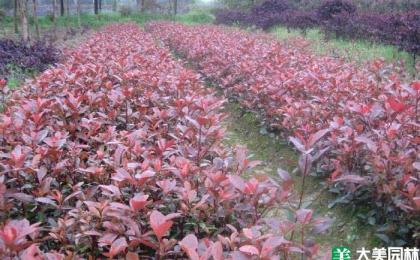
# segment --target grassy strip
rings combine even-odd
[[[134,12],[129,15],[122,15],[117,12],[105,12],[98,15],[90,14],[81,14],[81,22],[82,26],[87,26],[91,28],[97,28],[110,23],[119,22],[134,22],[141,24],[154,20],[172,20],[182,22],[188,24],[212,23],[215,17],[207,11],[202,9],[194,9],[187,13],[175,16],[167,14],[155,14]],[[57,27],[78,27],[78,17],[74,15],[70,16],[57,16]],[[52,17],[47,15],[38,17],[40,28],[44,30],[52,28],[53,24]],[[13,33],[13,17],[5,17],[2,23],[3,29],[0,34]],[[34,22],[32,17],[29,22],[32,30],[34,26]]]
[[[277,26],[271,30],[271,33],[281,40],[287,41],[292,38],[297,38],[302,37],[311,42],[310,48],[315,54],[324,55],[330,55],[343,58],[347,61],[352,62],[362,63],[364,62],[382,58],[387,62],[393,62],[402,61],[406,69],[413,75],[415,71],[414,66],[414,61],[412,55],[404,51],[400,51],[394,46],[375,43],[363,40],[356,40],[338,39],[334,38],[326,40],[324,34],[318,29],[308,29],[305,35],[301,31],[293,29],[289,30],[285,27],[281,26]]]
[[[294,171],[298,163],[298,155],[294,149],[284,140],[277,134],[267,131],[257,114],[242,108],[239,104],[234,101],[226,105],[225,111],[230,115],[223,124],[227,130],[224,142],[228,146],[232,147],[236,145],[245,145],[249,150],[252,159],[262,161],[261,165],[257,167],[254,174],[258,174],[260,171],[269,174],[277,179],[277,168],[281,168],[290,172]],[[381,244],[381,241],[374,236],[374,230],[373,225],[368,225],[359,215],[366,214],[367,208],[358,208],[338,203],[332,207],[329,205],[336,199],[333,194],[326,192],[321,184],[322,178],[315,176],[308,176],[308,184],[305,191],[305,200],[304,204],[316,209],[316,213],[320,215],[328,216],[334,220],[331,230],[326,234],[319,236],[316,240],[326,252],[332,247],[340,245],[348,245],[354,251],[362,247],[374,247]],[[292,174],[292,177],[295,182],[298,192],[303,188],[300,185],[302,177],[300,174]]]

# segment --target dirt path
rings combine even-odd
[[[239,145],[243,145],[247,147],[252,158],[263,162],[255,171],[256,175],[259,172],[269,174],[274,178],[278,178],[277,169],[281,168],[290,172],[292,175],[299,191],[301,190],[301,177],[297,172],[293,173],[297,166],[298,154],[287,142],[277,135],[273,133],[268,132],[257,116],[253,113],[242,109],[239,104],[234,101],[230,101],[225,107],[225,112],[230,114],[224,123],[226,130],[225,144],[232,147]],[[334,201],[334,197],[322,188],[322,178],[311,176],[306,180],[305,189],[305,199],[303,205],[314,210],[316,215],[327,216],[333,219],[333,223],[330,229],[327,233],[317,237],[317,242],[321,244],[322,252],[327,253],[333,246],[349,246],[355,254],[357,249],[362,247],[371,248],[379,245],[378,241],[374,237],[372,228],[365,226],[358,220],[357,213],[351,209],[340,206],[329,207],[329,204]],[[286,215],[286,213],[278,212],[277,214]]]

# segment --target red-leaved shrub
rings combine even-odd
[[[244,106],[260,113],[271,126],[285,131],[298,150],[303,154],[299,163],[318,161],[315,169],[328,176],[328,183],[335,191],[344,190],[347,199],[360,197],[365,207],[373,203],[379,210],[376,214],[380,224],[394,219],[400,223],[415,221],[420,215],[420,135],[419,114],[420,82],[404,83],[395,76],[379,61],[360,67],[327,57],[318,57],[294,47],[282,46],[279,42],[267,35],[247,33],[243,31],[214,26],[187,26],[166,22],[150,23],[146,28],[156,37],[195,64],[202,74],[219,83],[227,95],[236,97]],[[412,235],[418,224],[406,224],[411,234],[404,234],[407,242],[414,241]],[[389,232],[399,233],[394,229]]]
[[[282,184],[263,176],[248,178],[242,177],[258,163],[249,159],[244,148],[238,147],[233,154],[220,143],[224,132],[220,124],[225,116],[219,110],[225,101],[203,87],[197,75],[172,59],[169,51],[156,46],[152,37],[132,24],[107,26],[79,47],[66,53],[66,61],[47,71],[8,97],[5,110],[0,117],[0,259],[72,259],[101,257],[139,259],[139,255],[156,259],[173,259],[187,256],[193,259],[250,259],[257,254],[264,260],[277,255],[287,256],[294,253],[316,256],[319,247],[311,241],[297,242],[288,238],[292,232],[323,231],[329,223],[328,219],[312,217],[312,210],[299,208],[291,220],[273,219],[275,210],[287,206],[294,201],[290,179]],[[265,219],[268,212],[272,218]]]

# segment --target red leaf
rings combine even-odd
[[[370,150],[375,153],[376,153],[378,148],[377,147],[376,143],[369,138],[363,136],[359,136],[354,139],[357,141],[363,143],[365,143]]]
[[[308,145],[310,146],[308,147],[311,147],[323,137],[328,133],[329,133],[330,130],[328,129],[322,129],[315,133],[310,136]]]
[[[394,111],[398,112],[402,112],[406,107],[404,103],[398,102],[395,98],[391,97],[389,97],[388,100],[388,102],[390,106]]]
[[[342,182],[359,183],[364,183],[367,181],[362,176],[356,175],[345,175],[341,177],[334,180],[334,182]]]
[[[289,137],[289,139],[301,153],[304,153],[306,151],[305,147],[299,139],[295,137]]]
[[[246,182],[245,187],[243,192],[247,194],[253,195],[254,194],[257,192],[259,184],[258,180],[254,178],[253,177],[250,181]]]
[[[211,254],[214,260],[223,260],[225,259],[223,255],[223,247],[221,242],[219,240],[212,245],[211,252]]]
[[[240,176],[234,175],[229,175],[228,177],[231,183],[234,187],[242,192],[244,192],[245,188],[245,182]]]
[[[296,215],[298,222],[304,225],[308,224],[311,221],[312,217],[313,211],[309,209],[299,209],[296,213]]]
[[[287,181],[291,180],[291,178],[290,174],[286,171],[280,168],[279,169],[278,167],[277,172],[279,176],[283,181]]]
[[[126,256],[125,255],[125,260],[139,260],[139,257],[137,253],[132,252],[128,252]]]
[[[173,223],[172,221],[168,221],[166,217],[163,214],[156,210],[155,210],[151,213],[150,218],[150,223],[153,230],[155,234],[158,238],[160,240],[167,232],[171,227]]]
[[[411,83],[411,85],[414,89],[419,91],[420,89],[420,81],[415,81]]]
[[[191,260],[199,260],[199,256],[197,252],[198,245],[198,241],[195,235],[191,234],[190,234],[185,237],[179,243],[181,247],[185,252]]]
[[[108,253],[104,253],[105,256],[112,258],[122,252],[125,251],[128,246],[126,239],[123,237],[121,237],[117,239],[111,244],[111,247]]]
[[[247,254],[252,255],[259,255],[259,249],[254,246],[250,245],[247,245],[240,247],[239,250],[240,251]]]
[[[27,260],[43,260],[45,259],[43,254],[39,248],[36,244],[32,244],[20,254],[20,259]]]
[[[15,167],[19,168],[23,167],[26,156],[26,155],[22,150],[22,149],[21,145],[17,145],[14,149],[10,154],[11,155],[11,159],[14,163]]]
[[[164,194],[167,194],[174,190],[176,186],[176,180],[169,179],[165,179],[161,181],[156,182],[158,183],[156,184],[162,189]]]
[[[130,206],[133,211],[138,211],[144,208],[148,203],[147,198],[148,200],[149,195],[145,195],[137,193],[129,202]]]
[[[267,257],[271,255],[278,246],[286,244],[290,244],[291,243],[283,238],[284,237],[279,236],[274,236],[276,237],[271,237],[266,240],[263,244],[263,247],[261,251],[261,257]]]
[[[420,209],[420,195],[419,197],[415,197],[414,196],[413,201],[418,209]]]

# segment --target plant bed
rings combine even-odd
[[[196,65],[200,72],[220,84],[228,96],[235,97],[246,107],[260,113],[268,125],[282,130],[301,153],[300,166],[309,161],[314,165],[316,172],[326,178],[329,189],[346,199],[347,203],[353,203],[374,209],[366,217],[376,219],[375,224],[381,232],[377,234],[386,244],[416,244],[420,206],[418,118],[420,83],[416,81],[408,84],[400,81],[396,75],[380,61],[369,63],[360,68],[337,59],[315,56],[302,51],[297,47],[285,47],[267,35],[247,33],[239,30],[213,26],[196,26],[190,27],[174,23],[150,23],[146,28],[158,39]],[[315,140],[322,140],[315,145]]]
[[[329,219],[315,216],[312,210],[296,206],[296,194],[292,194],[293,184],[283,171],[284,182],[279,184],[267,176],[245,178],[258,163],[249,159],[244,148],[238,147],[233,154],[222,145],[223,129],[220,124],[225,116],[221,111],[224,100],[215,96],[212,90],[204,88],[197,74],[185,68],[171,57],[169,50],[157,47],[153,38],[133,23],[107,26],[77,48],[65,52],[66,61],[46,71],[14,93],[7,101],[5,110],[0,116],[0,258],[30,258],[41,257],[51,259],[100,257],[136,259],[140,257],[153,257],[157,259],[189,258],[214,259],[250,259],[256,256],[263,258],[299,255],[316,257],[320,246],[306,238],[305,234],[325,231],[329,224]],[[276,217],[267,213],[282,207],[290,209],[290,219]],[[291,233],[296,234],[293,239],[288,239]]]

